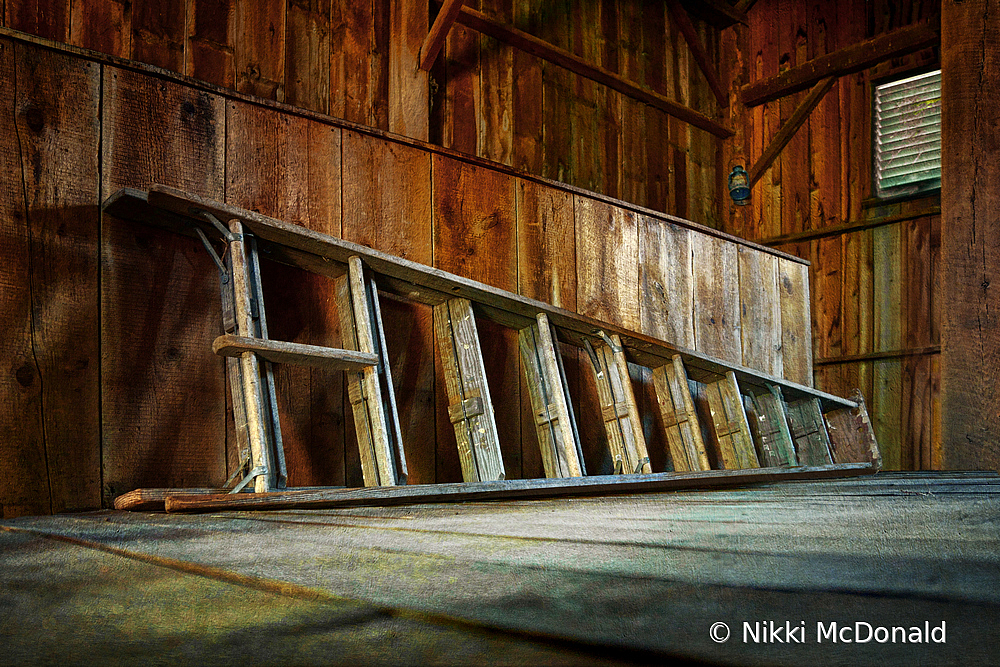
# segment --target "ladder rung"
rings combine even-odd
[[[651,469],[641,422],[621,341],[617,334],[609,336],[599,331],[604,342],[587,348],[590,356],[603,420],[612,458],[624,473],[651,473]]]
[[[771,385],[768,392],[751,397],[756,419],[755,424],[762,465],[769,467],[788,466],[797,466],[798,462],[787,420],[785,403],[780,388]]]
[[[253,352],[264,359],[272,362],[314,367],[329,370],[359,370],[376,365],[378,361],[376,355],[349,350],[323,347],[283,341],[245,337],[226,334],[216,338],[213,344],[213,350],[218,356],[237,357],[246,352]]]
[[[709,406],[713,424],[714,433],[721,461],[725,469],[743,469],[759,467],[750,429],[746,415],[738,382],[733,371],[729,371],[723,378],[707,385],[706,396]]]
[[[519,331],[519,346],[527,386],[533,410],[536,432],[545,473],[547,478],[583,476],[585,469],[564,368],[558,350],[558,344],[554,329],[544,313],[539,313],[534,324]]]
[[[786,403],[787,414],[792,437],[795,443],[798,461],[800,465],[814,466],[832,464],[832,460],[830,442],[820,404],[817,399],[806,399]]]
[[[675,472],[709,470],[710,466],[698,419],[688,383],[687,373],[680,355],[674,355],[670,363],[653,369],[652,376],[658,402],[665,427],[670,454]]]
[[[501,480],[505,478],[505,471],[474,314],[469,300],[456,298],[435,306],[433,310],[434,329],[444,373],[445,385],[449,401],[449,415],[454,426],[464,480],[468,482]]]
[[[855,408],[845,408],[828,412],[824,415],[831,446],[831,452],[835,463],[858,462],[869,462],[877,467],[881,467],[881,458],[863,396],[856,388],[851,398],[859,405]]]

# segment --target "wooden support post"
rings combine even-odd
[[[729,370],[724,377],[706,386],[706,394],[713,422],[713,428],[721,462],[725,469],[739,469],[758,468],[759,466],[740,390],[734,372]]]
[[[605,342],[595,349],[588,340],[585,345],[591,360],[597,388],[602,415],[617,473],[650,473],[651,469],[640,417],[628,371],[627,363],[619,336],[615,334],[609,337],[600,332]]]
[[[771,386],[768,393],[753,396],[752,400],[756,411],[756,425],[761,462],[764,466],[773,467],[797,466],[798,462],[786,417],[785,403],[779,387]]]
[[[449,402],[449,417],[455,429],[464,481],[468,482],[501,480],[506,477],[474,315],[469,299],[456,298],[435,306],[433,310],[434,330],[441,356]]]
[[[564,477],[577,477],[585,474],[581,447],[577,431],[566,379],[554,332],[546,315],[541,312],[537,317],[537,324],[519,330],[519,344],[532,406],[545,474],[547,478]]]
[[[721,108],[728,107],[728,97],[719,80],[717,73],[706,52],[699,38],[687,12],[678,0],[667,0],[667,5],[671,15],[689,47],[691,53],[706,79]]]
[[[419,56],[420,70],[429,71],[445,42],[448,34],[462,8],[463,0],[444,0],[434,21],[421,47]]]
[[[787,415],[792,436],[796,446],[798,461],[800,465],[812,466],[827,465],[832,463],[829,438],[819,402],[814,399],[805,399],[787,403]]]
[[[741,89],[743,103],[748,107],[756,106],[805,89],[828,77],[838,77],[863,70],[888,59],[909,54],[939,43],[939,32],[924,24],[915,24],[874,38],[857,43],[833,53],[818,57],[803,64],[792,68],[776,76],[746,84]]]
[[[843,408],[830,411],[824,415],[831,446],[832,456],[834,463],[871,463],[877,468],[881,468],[881,456],[863,396],[859,389],[855,389],[851,399],[857,402],[857,408]]]
[[[365,486],[390,486],[406,482],[398,469],[397,462],[402,450],[401,437],[394,402],[387,400],[386,391],[391,391],[391,376],[387,375],[388,367],[384,347],[379,335],[381,324],[374,311],[377,295],[369,291],[360,258],[354,256],[348,260],[348,273],[334,281],[343,341],[346,348],[377,357],[379,364],[367,366],[362,370],[348,372],[348,393],[354,417]]]
[[[753,186],[770,166],[808,118],[810,114],[838,80],[834,77],[828,77],[815,85],[809,93],[802,100],[785,123],[781,127],[749,171],[749,188]]]
[[[946,0],[941,3],[942,126],[941,247],[941,322],[941,457],[936,463],[944,469],[1000,470],[1000,318],[1000,175],[997,147],[1000,140],[1000,10],[994,0]]]
[[[652,369],[652,375],[655,389],[668,441],[669,451],[675,472],[706,470],[711,469],[696,412],[689,387],[687,373],[680,355],[673,355],[672,363]]]

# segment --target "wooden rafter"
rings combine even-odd
[[[836,77],[829,77],[817,83],[803,99],[786,122],[782,125],[756,162],[749,171],[749,188],[754,185],[773,162],[799,129],[805,122],[812,111],[837,81]]]
[[[699,38],[687,12],[678,0],[667,0],[667,5],[674,21],[685,39],[694,58],[707,80],[710,87],[720,106],[724,108],[728,106],[728,97],[721,85],[717,74]]]
[[[479,12],[463,6],[456,21],[463,25],[547,61],[558,65],[579,75],[608,87],[660,110],[669,115],[724,139],[733,136],[734,132],[706,115],[676,102],[658,93],[640,86],[605,68],[591,64],[574,54],[517,29],[497,22]]]
[[[753,7],[757,0],[739,0],[733,8],[734,11],[740,14],[745,14]]]
[[[462,7],[463,0],[444,0],[442,5],[421,47],[419,58],[421,70],[429,71],[444,44],[448,34]]]
[[[738,6],[732,6],[721,0],[680,0],[690,16],[703,20],[719,30],[723,30],[737,23],[747,25],[746,13],[739,11]]]
[[[741,89],[744,104],[749,107],[768,102],[805,89],[828,77],[838,77],[860,71],[891,58],[903,56],[939,43],[939,32],[924,24],[919,24],[897,30],[853,45],[827,55],[821,56],[773,77],[744,85]]]

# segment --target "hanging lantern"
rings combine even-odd
[[[729,193],[735,204],[741,206],[748,205],[750,196],[749,176],[741,165],[736,165],[729,175],[728,180]]]

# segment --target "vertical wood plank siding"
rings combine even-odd
[[[818,388],[845,396],[858,387],[866,399],[888,468],[925,469],[940,465],[941,433],[933,427],[932,415],[939,414],[939,354],[823,363],[840,357],[932,348],[941,345],[939,296],[940,215],[919,216],[871,229],[775,247],[811,260],[808,287],[811,293],[812,343],[818,364],[810,371]],[[871,83],[890,75],[923,72],[938,65],[938,49],[929,49],[840,79],[752,191],[751,205],[739,208],[725,198],[719,202],[722,230],[761,242],[787,234],[887,216],[906,216],[938,205],[940,196],[884,203],[872,200],[870,94]],[[737,26],[722,32],[724,83],[729,83],[730,97],[739,101],[739,86],[773,76],[804,61],[917,22],[937,23],[941,8],[940,0],[890,0],[800,3],[789,0],[761,0],[748,13],[749,28]],[[721,171],[754,163],[804,92],[748,109],[732,104],[728,115],[736,136],[722,145]],[[784,376],[794,377],[786,361]]]
[[[127,489],[152,484],[216,485],[226,479],[226,400],[224,364],[204,354],[203,342],[219,333],[221,318],[217,269],[198,242],[103,215],[101,227],[101,420],[105,502]],[[225,196],[225,103],[220,97],[123,69],[104,66],[101,118],[101,199],[122,187],[145,188],[162,181],[216,198]]]
[[[434,143],[715,227],[720,226],[715,139],[657,110],[456,24],[430,75],[416,67],[420,46],[437,8],[414,0],[91,0],[9,1],[1,18],[4,26],[49,39],[147,63],[225,87]],[[715,113],[715,99],[664,5],[647,6],[636,0],[605,0],[598,2],[531,0],[476,0],[467,4],[495,19],[513,25],[711,116]],[[711,59],[719,60],[719,30],[694,18],[695,27]]]
[[[98,203],[117,189],[163,183],[281,218],[592,315],[704,352],[709,339],[716,355],[780,374],[780,363],[742,340],[785,314],[762,303],[780,284],[757,284],[778,259],[753,247],[743,262],[754,289],[739,280],[738,244],[621,204],[495,169],[414,142],[404,143],[150,72],[4,37],[0,41],[7,114],[0,159],[7,165],[3,182],[4,321],[8,372],[0,386],[5,428],[18,428],[0,443],[0,459],[25,482],[0,496],[4,516],[91,508],[137,486],[212,487],[223,481],[236,451],[223,361],[209,352],[221,325],[217,271],[199,242],[99,215]],[[620,116],[627,102],[600,87],[557,75],[549,66],[514,55],[514,77],[506,93],[492,88],[503,67],[474,68],[468,119],[459,112],[453,79],[440,79],[433,100],[441,127],[413,128],[481,148],[534,174],[558,168],[564,181],[635,198],[712,223],[718,209],[714,196],[716,141],[642,107],[642,121]],[[100,26],[71,20],[56,37],[132,56],[138,35],[161,64],[228,87],[301,104],[326,104],[331,111],[380,129],[402,120],[385,90],[392,80],[381,53],[397,53],[387,39],[388,4],[332,3],[304,3],[259,13],[242,0],[207,9],[187,0],[180,37],[171,35],[178,16],[143,15],[133,4],[103,3],[100,10],[119,17]],[[435,358],[430,308],[384,301],[412,482],[458,481],[460,470]],[[340,374],[278,367],[278,392],[291,484],[360,484],[360,465]],[[662,80],[630,48],[651,48],[655,36],[643,33],[620,41],[625,7],[607,1],[591,9],[603,35],[566,30],[566,45],[694,105],[711,98],[681,44],[664,56]],[[491,392],[495,395],[505,467],[510,478],[542,476],[543,470],[522,384],[516,333],[483,323],[480,328]],[[340,330],[330,281],[264,261],[263,274],[271,337],[337,347]],[[563,351],[589,472],[603,472],[605,446],[588,359],[569,347]],[[632,367],[636,390],[656,470],[669,466],[648,368]],[[695,326],[695,290],[726,308],[726,335],[713,337]],[[646,174],[620,164],[621,149],[649,156],[654,149],[670,155],[653,170],[657,182],[629,182]],[[518,2],[491,8],[528,27],[557,9]],[[329,58],[329,79],[296,79],[311,58]],[[507,58],[477,36],[467,62]],[[655,148],[636,146],[637,128],[667,127]],[[728,258],[720,276],[694,248],[703,245]],[[558,118],[544,105],[551,85],[567,96]],[[521,95],[518,67],[544,84]],[[784,364],[798,369],[812,362],[806,345],[795,367],[783,345]],[[346,66],[371,51],[371,74]],[[712,28],[698,26],[712,53],[719,45]],[[460,63],[454,50],[442,60],[446,75]],[[15,4],[7,3],[6,25],[14,26]],[[49,309],[72,308],[61,322]],[[672,41],[676,32],[663,16],[664,30]],[[575,147],[582,131],[593,146]],[[913,294],[913,303],[923,308],[927,295]],[[252,45],[245,42],[253,30],[263,36]],[[553,122],[566,131],[556,143]],[[749,309],[743,334],[741,308]]]

